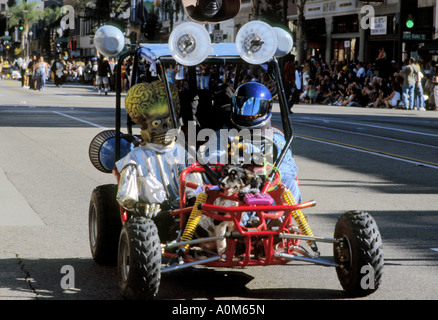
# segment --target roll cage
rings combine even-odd
[[[165,84],[166,94],[174,128],[178,128],[178,121],[170,89],[170,85],[167,77],[165,65],[170,63],[175,64],[175,61],[169,49],[168,44],[141,44],[138,48],[128,51],[120,56],[116,69],[116,110],[115,123],[116,135],[115,158],[117,162],[120,158],[121,120],[121,102],[122,98],[121,85],[121,72],[123,60],[133,57],[132,82],[131,86],[139,82],[138,66],[140,59],[144,59],[150,64]],[[280,65],[277,59],[274,57],[265,64],[277,86],[280,111],[283,130],[287,142],[276,162],[276,166],[279,166],[290,147],[293,139],[293,130],[289,118],[289,108],[286,94],[282,79]],[[238,54],[234,43],[222,43],[212,45],[211,52],[203,63],[223,65],[231,64],[236,66],[235,78],[232,85],[235,90],[239,82],[239,71],[242,65],[249,65]],[[197,90],[196,81],[196,66],[188,66],[188,72],[187,73],[190,90]],[[134,123],[128,114],[126,121],[128,134],[132,134],[132,128]],[[214,173],[210,170],[206,168],[209,177],[215,179]],[[186,144],[186,150],[192,154],[197,152],[190,148]]]

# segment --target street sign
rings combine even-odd
[[[213,33],[213,42],[215,43],[219,43],[223,41],[223,35],[224,37],[223,30],[213,30],[212,35]]]
[[[370,34],[373,35],[386,35],[387,33],[387,17],[385,16],[383,17],[372,17],[371,20],[371,29]]]
[[[2,40],[11,40],[11,36],[5,36],[7,35],[3,36],[2,35]]]
[[[59,37],[55,39],[55,42],[63,42],[67,43],[69,42],[69,38],[67,37]]]
[[[403,32],[403,40],[418,40],[423,41],[421,40],[426,40],[427,38],[426,34],[422,34],[407,32]]]

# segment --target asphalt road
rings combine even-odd
[[[88,147],[92,138],[102,130],[114,127],[114,93],[100,97],[88,86],[72,85],[56,88],[49,84],[43,93],[22,89],[16,81],[1,80],[0,85],[0,299],[9,300],[33,299],[44,300],[88,300],[93,299],[120,300],[115,269],[96,265],[91,258],[88,241],[88,208],[91,192],[98,185],[115,182],[113,175],[98,172],[88,160]],[[292,117],[295,135],[293,149],[299,169],[300,185],[304,200],[316,200],[317,206],[306,210],[310,225],[317,236],[331,237],[338,215],[353,209],[368,211],[376,220],[383,238],[385,265],[382,285],[374,294],[360,299],[369,300],[437,299],[438,295],[438,211],[437,207],[438,179],[438,112],[431,112],[335,107],[311,105],[296,105]],[[207,269],[202,267],[164,275],[158,299],[218,300],[265,299],[271,300],[290,299],[351,299],[343,293],[333,268],[294,262],[284,266],[256,267],[241,269]],[[71,269],[74,274],[74,288],[64,290],[62,285]],[[332,245],[320,244],[322,256],[332,256]],[[275,122],[279,115],[274,113]]]

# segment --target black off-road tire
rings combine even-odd
[[[356,296],[365,296],[375,292],[378,288],[381,282],[383,271],[384,261],[382,247],[382,239],[376,223],[374,219],[369,213],[361,211],[350,211],[345,213],[339,218],[335,227],[334,237],[337,239],[344,239],[340,244],[334,244],[334,261],[340,265],[336,270],[338,278],[342,286],[347,293]]]
[[[117,252],[120,233],[122,226],[120,214],[120,207],[116,199],[117,189],[117,185],[113,184],[109,184],[96,187],[91,194],[89,209],[89,240],[91,253],[94,260],[99,264],[113,266],[117,265]]]
[[[128,220],[123,227],[120,235],[118,255],[118,275],[120,292],[123,298],[128,299],[153,299],[158,292],[161,279],[161,245],[156,225],[152,220],[142,217],[137,217]]]

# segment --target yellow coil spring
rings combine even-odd
[[[202,212],[198,208],[198,204],[202,204],[206,203],[207,199],[207,194],[203,193],[200,193],[197,197],[189,218],[188,220],[182,236],[181,241],[187,241],[192,240],[194,234],[197,226],[200,220]],[[190,245],[187,245],[183,248],[187,249]]]
[[[294,218],[297,223],[299,228],[304,235],[313,237],[314,235],[303,213],[300,209],[292,211],[292,212]],[[286,203],[291,206],[296,204],[296,202],[290,190],[286,189],[283,193],[282,196]],[[315,241],[307,241],[308,245],[312,247],[312,249],[315,245]]]

